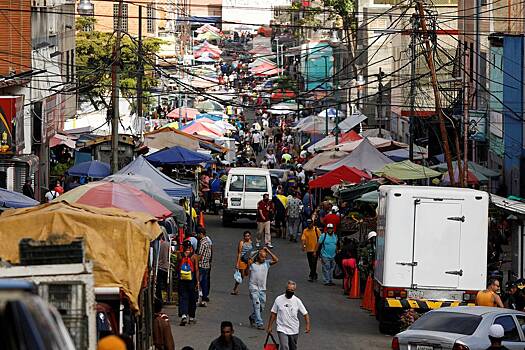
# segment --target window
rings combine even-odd
[[[480,316],[466,314],[451,312],[430,312],[425,314],[414,323],[410,328],[412,330],[422,330],[443,332],[450,333],[455,333],[465,335],[471,335],[474,333],[482,319]]]
[[[494,324],[500,324],[504,329],[504,339],[505,341],[516,342],[520,341],[520,337],[517,329],[516,324],[512,316],[502,316],[495,319]]]
[[[267,180],[266,176],[248,175],[246,177],[246,192],[267,192]]]
[[[244,189],[244,176],[242,175],[232,175],[229,188],[230,191],[238,191],[242,192]]]
[[[147,32],[150,33],[155,33],[155,18],[156,12],[155,14],[155,9],[151,3],[147,5]]]
[[[122,19],[121,30],[124,31],[128,31],[128,4],[122,4]],[[118,30],[118,20],[119,8],[119,4],[114,4],[113,9],[113,26],[114,30]]]
[[[516,315],[516,317],[518,321],[518,323],[523,332],[525,333],[525,316]]]

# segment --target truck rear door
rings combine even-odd
[[[413,270],[412,283],[414,288],[457,288],[462,273],[460,263],[460,246],[462,222],[464,221],[461,202],[453,201],[426,199],[416,199],[415,212],[415,227],[413,246]]]
[[[244,205],[244,175],[232,174],[229,181],[228,194],[228,207],[233,210],[237,209],[238,210],[242,209]]]
[[[245,179],[244,208],[256,210],[258,202],[262,199],[263,195],[267,193],[270,194],[271,190],[271,183],[269,183],[269,176],[264,175],[246,174]]]

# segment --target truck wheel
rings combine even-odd
[[[382,298],[376,298],[377,311],[376,316],[379,323],[379,331],[383,334],[389,335],[393,335],[397,334],[400,330],[400,315],[398,311],[389,308],[385,308],[382,302]]]

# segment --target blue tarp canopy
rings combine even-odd
[[[154,153],[145,158],[152,164],[156,166],[163,165],[196,165],[208,162],[212,159],[211,156],[190,150],[186,148],[179,146],[175,146],[173,147],[164,149]]]
[[[0,206],[4,208],[22,208],[35,206],[39,204],[39,202],[20,193],[0,188]]]
[[[79,163],[70,168],[67,172],[70,176],[82,176],[94,178],[103,178],[111,174],[110,168],[109,164],[94,160],[90,161]]]
[[[167,176],[157,169],[142,156],[140,156],[119,171],[118,174],[125,174],[140,175],[150,179],[159,187],[163,189],[170,197],[178,199],[179,198],[191,198],[193,193],[191,185],[184,184]]]
[[[221,121],[222,119],[222,117],[217,115],[207,113],[203,113],[196,116],[196,120],[197,119],[207,118],[215,121]]]

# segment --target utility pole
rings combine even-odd
[[[464,93],[463,100],[463,154],[463,158],[464,184],[468,186],[468,147],[469,125],[469,80],[466,73],[466,69],[470,66],[470,62],[469,51],[465,49],[465,66],[463,70]]]
[[[378,94],[376,104],[377,102],[377,118],[379,131],[378,133],[378,137],[383,137],[382,130],[383,105],[383,85],[382,80],[385,74],[382,71],[381,67],[379,68],[378,79]]]
[[[418,34],[419,26],[419,21],[416,14],[414,14],[411,19],[412,23],[411,44],[410,43],[411,53],[411,76],[410,99],[410,106],[409,129],[409,160],[414,162],[414,149],[415,127],[415,122],[416,114],[415,116],[416,84],[416,42]]]
[[[142,137],[143,130],[142,126],[143,122],[143,78],[144,73],[143,60],[143,41],[142,34],[142,7],[143,6],[139,5],[138,10],[138,17],[139,15],[138,24],[138,64],[137,87],[137,115],[140,125],[140,136]]]
[[[448,135],[445,123],[445,116],[442,109],[441,98],[438,86],[436,71],[432,55],[433,53],[430,43],[423,2],[419,0],[416,4],[417,11],[419,15],[421,29],[425,46],[425,56],[431,74],[431,78],[435,100],[435,108],[439,118],[439,124],[443,147],[451,184],[451,186],[455,186],[456,184],[449,143],[448,140]]]
[[[118,134],[119,116],[119,86],[120,64],[121,39],[123,6],[123,0],[119,0],[118,11],[116,37],[115,44],[113,50],[112,77],[112,121],[111,150],[111,169],[112,173],[116,173],[118,170],[118,142],[119,138]]]

